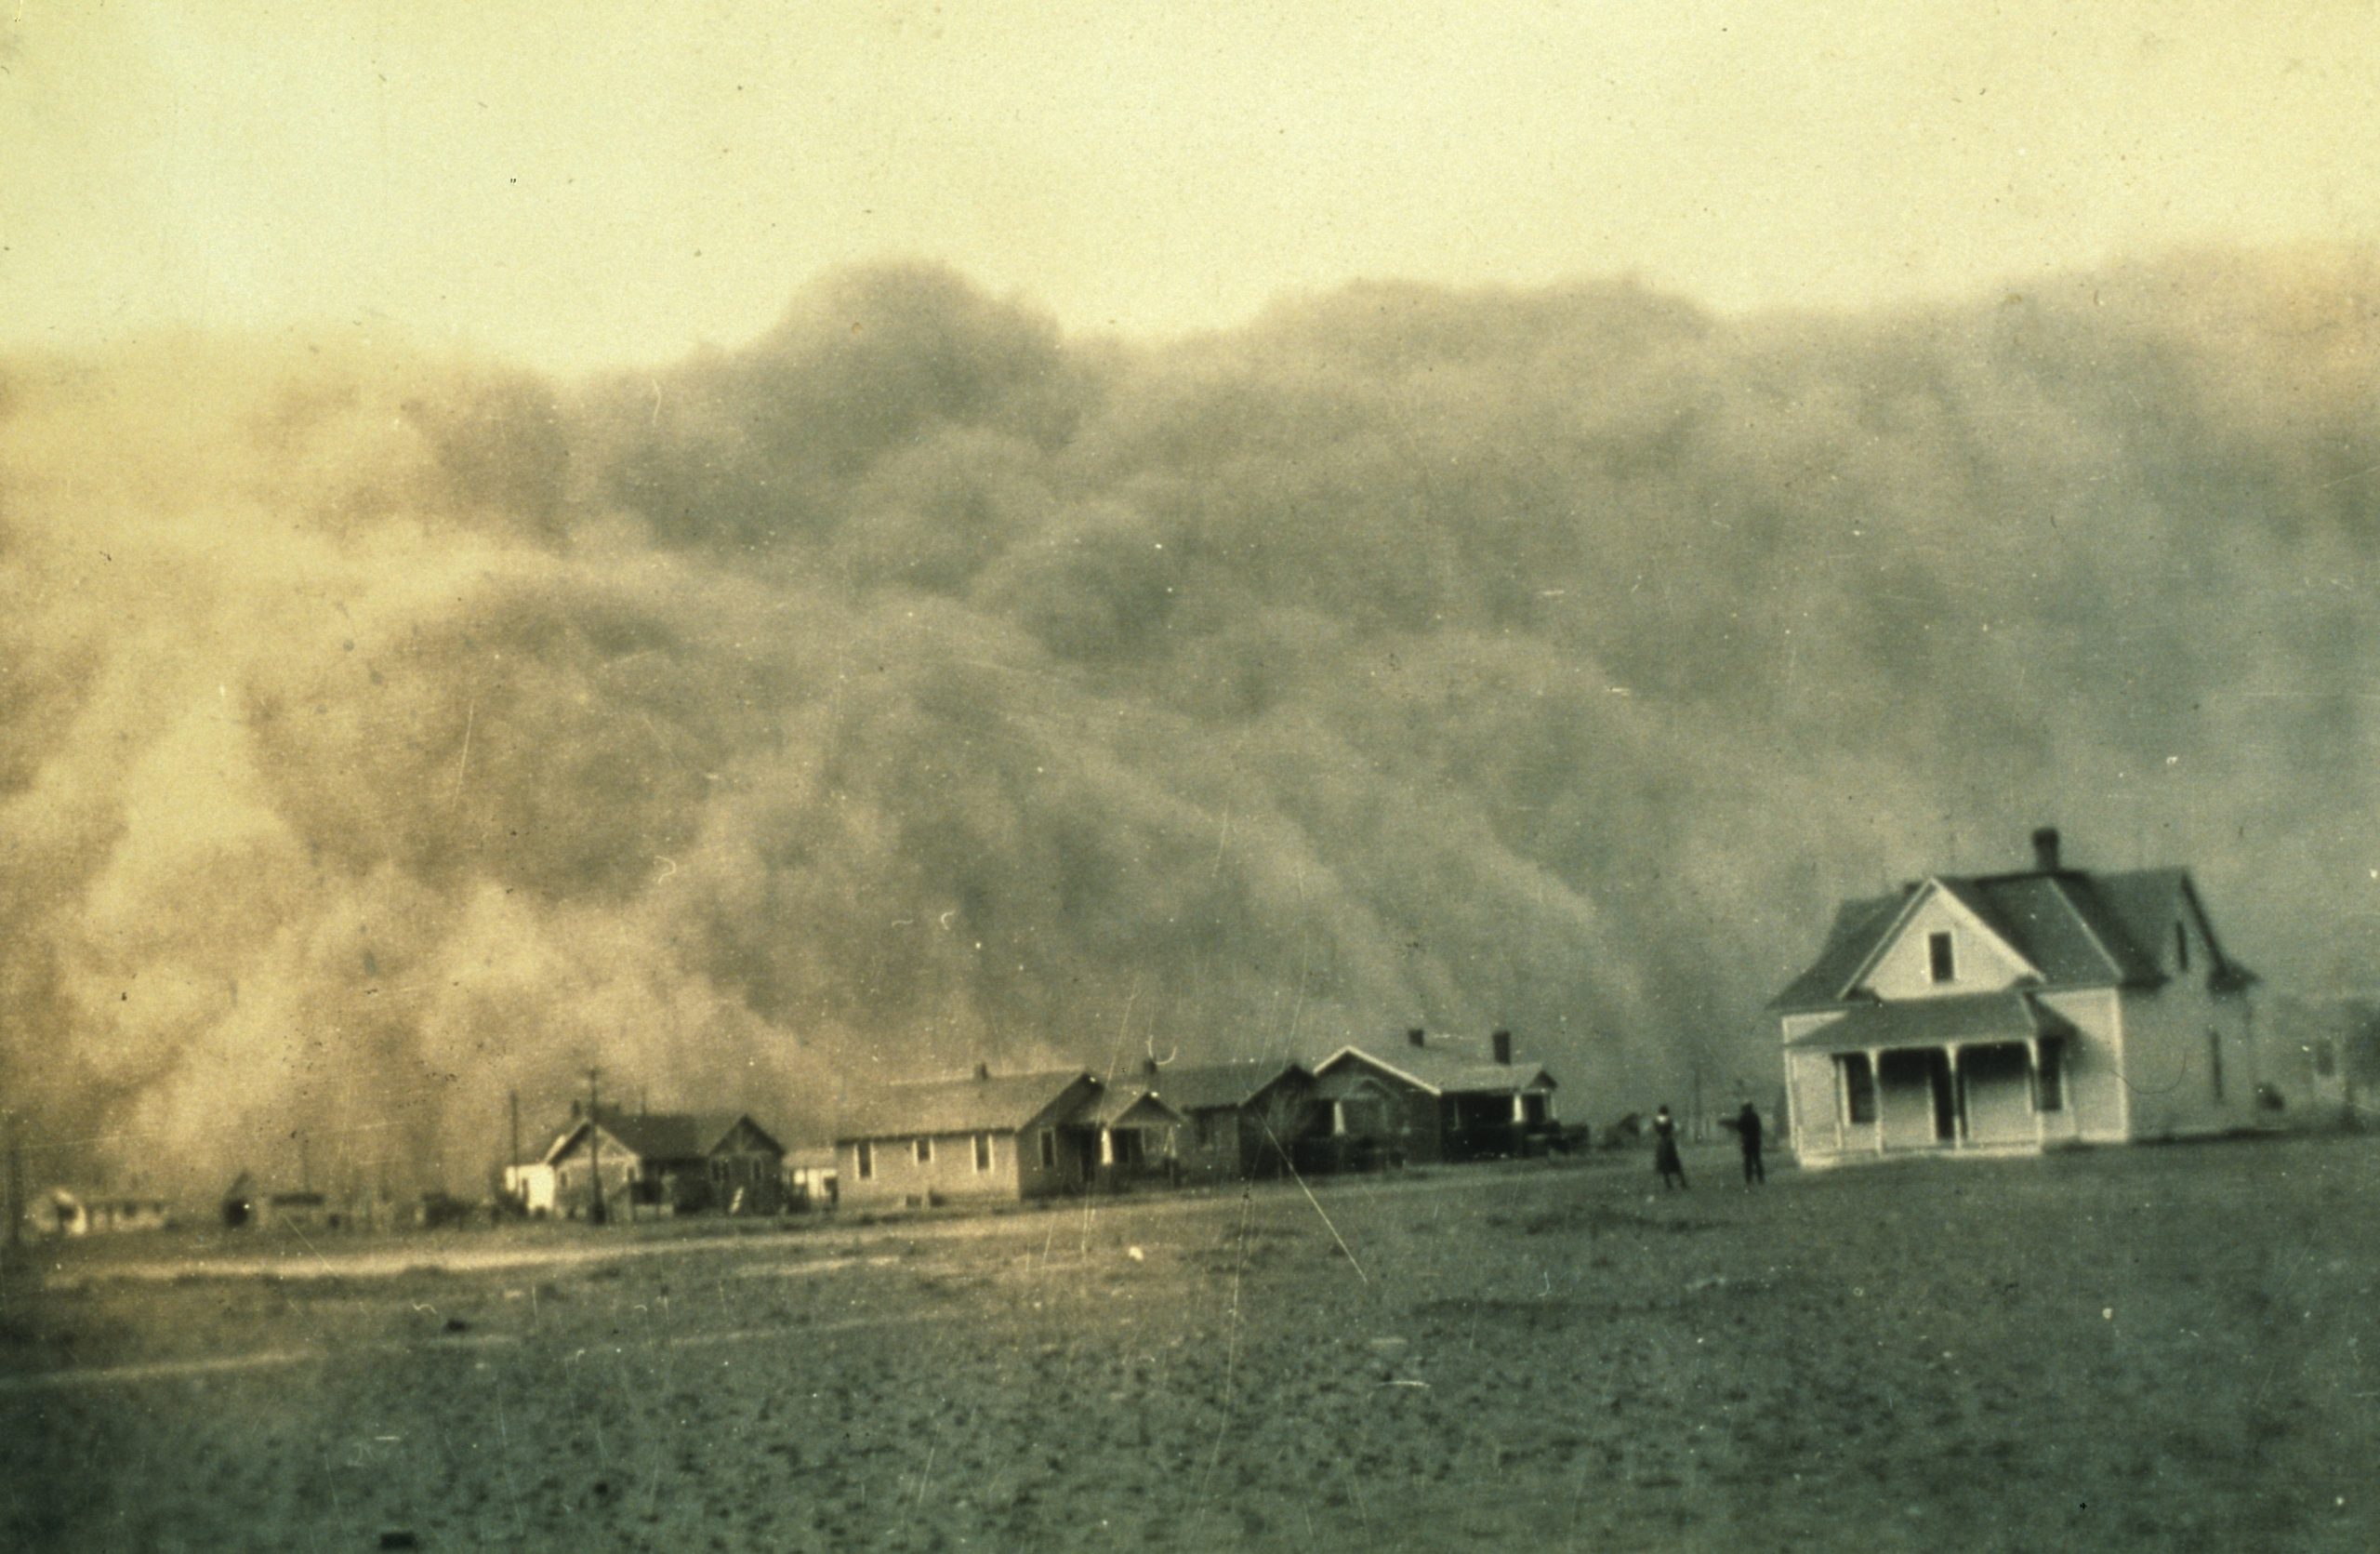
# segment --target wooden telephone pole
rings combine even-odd
[[[600,1068],[590,1067],[587,1071],[588,1085],[588,1134],[590,1174],[590,1223],[601,1225],[606,1221],[601,1174],[600,1147],[601,1132],[598,1092]]]

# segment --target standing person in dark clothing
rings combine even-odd
[[[1685,1190],[1687,1185],[1676,1142],[1675,1125],[1668,1108],[1664,1105],[1657,1109],[1652,1124],[1655,1141],[1655,1164],[1665,1187],[1673,1186]]]
[[[1763,1156],[1763,1122],[1757,1108],[1748,1100],[1739,1113],[1728,1124],[1738,1133],[1741,1151],[1744,1178],[1747,1187],[1765,1182]]]

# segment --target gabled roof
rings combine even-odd
[[[1880,942],[1885,930],[1897,920],[1900,907],[1914,889],[1901,894],[1851,900],[1840,904],[1821,951],[1814,963],[1772,1001],[1771,1008],[1792,1009],[1831,1005],[1841,1002],[1845,988]]]
[[[1303,1067],[1296,1062],[1247,1062],[1187,1067],[1168,1066],[1158,1069],[1155,1088],[1168,1103],[1184,1113],[1244,1106],[1286,1076],[1307,1074]]]
[[[2185,870],[2166,869],[2106,874],[2066,870],[1989,876],[1939,876],[1911,884],[1897,895],[1843,903],[1817,960],[1769,1003],[1772,1011],[1818,1011],[1853,1003],[1858,981],[1897,936],[1915,905],[1936,889],[1949,895],[2033,967],[2039,989],[2153,987],[2167,979],[2157,952],[2177,904],[2186,902],[2202,936],[2214,952],[2208,973],[2216,982],[2241,986],[2254,976],[2224,955]]]
[[[704,1158],[723,1143],[750,1114],[742,1112],[670,1112],[616,1113],[606,1110],[598,1113],[606,1139],[645,1162],[681,1162]],[[544,1163],[554,1163],[577,1149],[589,1125],[583,1118],[556,1139],[544,1157]],[[751,1124],[765,1141],[781,1150],[774,1138],[755,1122]]]
[[[1156,1092],[1135,1087],[1114,1087],[1101,1089],[1064,1120],[1071,1123],[1118,1128],[1134,1128],[1182,1124],[1188,1120]]]
[[[1937,1047],[1950,1044],[2016,1041],[2073,1034],[2073,1026],[2025,990],[1855,1004],[1823,1025],[1787,1043],[1788,1049],[1832,1053],[1911,1046]]]
[[[983,1076],[892,1084],[855,1097],[847,1105],[836,1135],[838,1141],[982,1132],[1019,1132],[1041,1121],[1081,1084],[1099,1085],[1090,1071],[1078,1069],[1013,1075]]]
[[[1435,1096],[1488,1094],[1509,1096],[1526,1091],[1556,1089],[1556,1082],[1545,1069],[1530,1063],[1503,1064],[1467,1053],[1441,1048],[1406,1045],[1382,1055],[1349,1044],[1315,1066],[1314,1071],[1319,1079],[1357,1062]]]

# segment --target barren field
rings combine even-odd
[[[559,1549],[1333,1548],[2380,1548],[2380,1143],[2344,1136],[1797,1174],[1746,1193],[1722,1154],[1699,1157],[1694,1192],[1655,1195],[1646,1162],[1457,1170],[1184,1199],[1132,1199],[984,1217],[704,1236],[560,1228],[416,1241],[73,1246],[0,1285],[0,1547],[14,1548]]]

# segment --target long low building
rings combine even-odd
[[[845,1207],[924,1206],[945,1202],[1034,1199],[1128,1180],[1165,1157],[1160,1140],[1185,1120],[1145,1085],[1108,1085],[1086,1069],[1065,1069],[996,1076],[980,1065],[971,1077],[896,1083],[867,1094],[847,1106],[837,1130],[835,1151],[840,1201]]]

